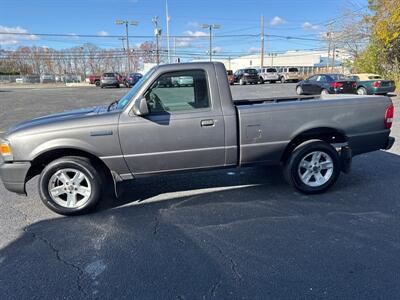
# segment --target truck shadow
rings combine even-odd
[[[398,237],[400,204],[399,194],[400,156],[385,152],[375,152],[354,160],[353,174],[343,176],[332,190],[322,195],[308,196],[299,194],[286,185],[276,169],[260,168],[193,173],[142,179],[127,184],[125,194],[107,209],[85,216],[49,219],[29,225],[15,241],[0,250],[0,295],[11,298],[40,298],[44,297],[59,298],[172,298],[184,299],[213,298],[293,298],[310,292],[310,287],[321,286],[334,287],[330,292],[331,297],[345,298],[351,295],[363,298],[394,298],[400,291],[396,279],[400,266]],[[316,289],[311,294],[316,297],[325,295],[325,289]]]

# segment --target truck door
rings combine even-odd
[[[143,117],[131,115],[121,115],[119,131],[121,145],[125,160],[132,173],[139,175],[144,174],[189,169],[195,169],[220,166],[225,165],[225,141],[224,136],[225,128],[223,115],[219,99],[213,99],[216,95],[210,92],[210,85],[207,79],[216,74],[213,68],[207,69],[195,69],[164,73],[159,75],[144,93],[150,113]],[[184,78],[184,85],[178,83]]]

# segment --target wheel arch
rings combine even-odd
[[[305,142],[311,140],[321,140],[326,142],[330,144],[340,144],[347,145],[348,141],[347,137],[343,131],[330,127],[318,127],[303,131],[295,136],[287,145],[281,157],[281,162],[285,162],[296,147]]]
[[[31,179],[42,172],[46,165],[55,160],[67,156],[73,156],[84,157],[90,160],[94,167],[97,168],[108,178],[111,176],[111,172],[110,168],[106,165],[104,161],[94,154],[87,151],[75,148],[61,147],[63,148],[57,148],[46,151],[36,156],[31,162],[31,166],[27,174],[25,182],[29,181]]]

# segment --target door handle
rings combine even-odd
[[[215,122],[214,124],[214,120],[210,119],[206,119],[208,120],[202,120],[200,123],[202,127],[205,127],[214,126]]]

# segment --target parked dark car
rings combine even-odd
[[[296,87],[296,91],[298,95],[309,94],[307,95],[324,94],[357,94],[357,82],[341,74],[319,74],[309,77],[309,78],[298,83]]]
[[[257,84],[259,80],[259,77],[258,72],[256,69],[252,68],[247,68],[245,69],[241,69],[237,70],[234,74],[234,81],[235,83],[239,83],[240,85],[244,85],[248,83],[251,84]]]
[[[127,81],[127,86],[130,87],[134,86],[143,76],[141,73],[131,73],[127,76],[126,83]]]
[[[395,92],[396,88],[395,82],[391,80],[384,80],[380,75],[374,74],[363,73],[359,74],[355,74],[351,75],[349,77],[357,82],[357,93],[361,95],[370,95],[378,94],[386,95],[384,94]]]

